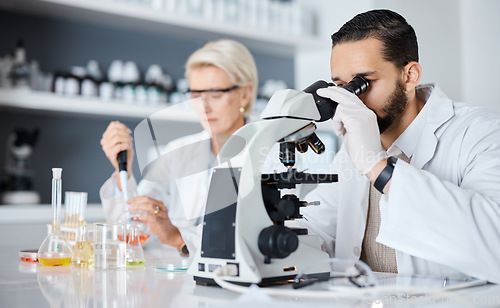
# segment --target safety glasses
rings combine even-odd
[[[202,97],[203,93],[206,93],[207,96],[212,99],[216,100],[221,98],[224,94],[232,91],[239,88],[238,84],[233,86],[228,88],[222,89],[217,89],[197,90],[193,90],[189,89],[188,91],[184,92],[184,94],[188,100]]]

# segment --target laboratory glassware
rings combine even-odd
[[[127,244],[127,262],[126,260],[128,266],[133,265],[143,265],[145,262],[144,252],[139,236],[139,229],[137,225],[132,226],[128,235]]]
[[[38,262],[38,249],[34,249],[32,250],[23,250],[19,251],[19,256],[21,260],[21,261],[28,262]]]
[[[78,229],[76,240],[73,248],[72,263],[73,267],[77,267],[81,268],[92,267],[94,263],[94,257],[90,239],[89,240],[88,228],[84,221],[80,225]]]
[[[67,240],[72,241],[76,241],[76,234],[80,224],[84,219],[84,214],[87,204],[88,195],[87,192],[65,191],[65,212],[63,224],[63,230]]]
[[[41,264],[45,266],[65,266],[70,264],[72,252],[71,248],[64,235],[60,230],[60,217],[59,217],[61,206],[61,199],[62,181],[61,176],[62,172],[62,168],[53,168],[52,171],[53,175],[52,184],[52,207],[53,213],[52,230],[42,243],[38,251],[38,258]]]
[[[113,224],[99,223],[94,223],[94,244],[93,248],[94,252],[94,267],[97,269],[125,268],[126,264],[126,251],[127,245],[125,241],[125,228],[123,224],[117,223]]]
[[[150,230],[148,226],[140,220],[146,215],[148,215],[148,211],[141,211],[137,210],[133,211],[127,210],[122,213],[118,219],[118,223],[119,222],[125,225],[126,231],[126,237],[125,241],[127,242],[131,234],[132,228],[136,228],[138,232],[138,236],[141,244],[145,242],[149,237],[150,235]]]

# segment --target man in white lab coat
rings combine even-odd
[[[305,199],[321,201],[321,206],[303,208],[306,225],[323,239],[325,248],[332,257],[362,259],[376,271],[451,277],[466,275],[500,283],[500,115],[480,108],[452,101],[434,84],[418,85],[422,72],[418,59],[418,47],[414,30],[399,14],[386,10],[375,10],[357,15],[332,36],[331,73],[335,85],[345,85],[355,76],[360,75],[369,81],[368,91],[358,97],[337,86],[318,90],[318,94],[339,103],[333,119],[336,134],[343,136],[343,144],[330,169],[339,175],[339,183],[324,185],[313,192]]]

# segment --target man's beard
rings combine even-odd
[[[394,122],[403,112],[407,105],[408,100],[406,95],[404,91],[404,86],[402,82],[398,81],[396,85],[396,89],[392,94],[387,103],[382,110],[384,116],[382,117],[377,116],[377,120],[379,128],[380,134],[387,130]]]

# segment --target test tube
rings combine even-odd
[[[75,240],[75,236],[76,230],[80,224],[84,219],[84,210],[86,206],[88,193],[84,192],[67,191],[65,194],[65,203],[67,215],[66,227],[73,229],[73,231],[67,233],[67,240]]]

